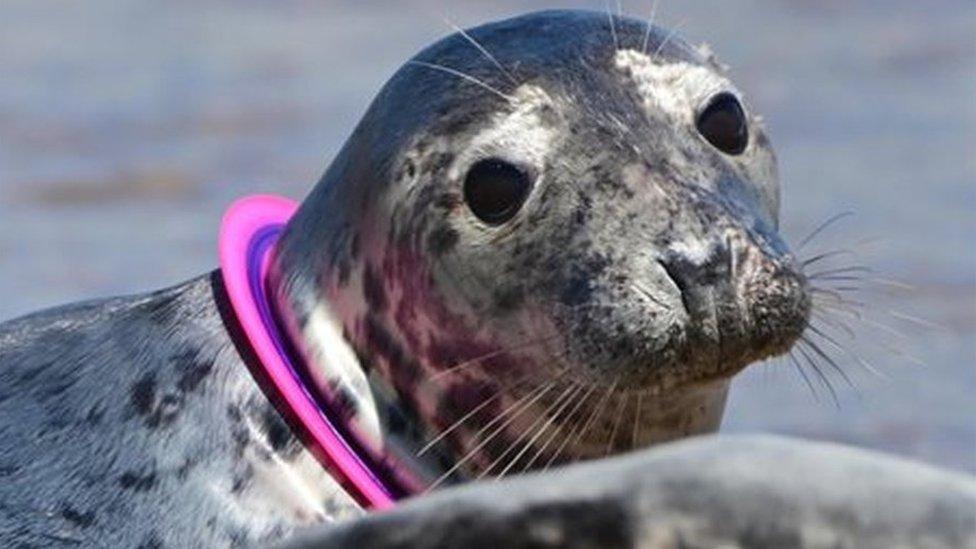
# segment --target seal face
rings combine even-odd
[[[319,387],[380,454],[415,458],[433,486],[453,477],[497,475],[616,452],[718,427],[730,378],[752,362],[786,352],[805,328],[811,305],[806,282],[793,255],[778,234],[779,190],[774,155],[762,126],[712,55],[642,22],[595,13],[558,11],[533,14],[451,36],[419,54],[391,79],[284,234],[273,269],[272,287],[281,315],[312,367]]]

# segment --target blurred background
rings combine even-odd
[[[3,0],[0,15],[0,321],[70,301],[157,289],[208,271],[216,265],[215,240],[221,212],[235,197],[262,190],[301,199],[315,182],[384,81],[411,54],[450,31],[441,14],[463,27],[546,6],[603,9],[603,0],[553,2],[494,0],[490,2],[283,0]],[[708,41],[726,64],[756,110],[764,114],[779,155],[784,188],[783,231],[795,243],[835,213],[855,211],[808,245],[802,255],[853,247],[861,257],[838,256],[833,267],[867,264],[877,272],[846,285],[866,286],[855,299],[868,303],[862,317],[836,311],[835,321],[852,325],[854,339],[837,327],[839,341],[851,354],[837,352],[837,362],[852,378],[854,388],[824,365],[837,397],[811,372],[812,392],[789,361],[751,368],[736,381],[723,430],[727,432],[776,432],[872,447],[976,473],[976,2],[969,0],[793,0],[693,1],[661,0],[656,22],[675,27],[691,42]],[[624,0],[624,12],[639,18],[650,15],[653,1]],[[912,288],[888,284],[879,278],[899,280]],[[855,354],[883,375],[872,375]]]

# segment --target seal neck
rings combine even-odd
[[[391,477],[382,465],[370,456],[320,397],[308,382],[306,366],[294,349],[277,319],[267,289],[267,278],[275,246],[286,225],[298,209],[298,203],[281,197],[266,195],[255,195],[238,200],[226,211],[221,225],[219,244],[221,275],[229,302],[254,364],[249,363],[265,393],[283,415],[298,423],[307,447],[363,506],[373,509],[390,508],[406,492]]]

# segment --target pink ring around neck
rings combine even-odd
[[[303,383],[281,340],[282,336],[271,313],[265,285],[274,245],[285,226],[298,209],[298,203],[282,197],[267,195],[254,195],[237,200],[225,214],[220,228],[219,249],[221,273],[234,313],[262,367],[282,398],[341,475],[359,492],[359,499],[375,510],[393,507],[395,500],[390,491],[357,453],[317,403]]]

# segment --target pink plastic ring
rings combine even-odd
[[[265,283],[274,246],[285,226],[298,209],[298,203],[282,197],[267,195],[255,195],[238,200],[225,213],[220,230],[219,251],[222,276],[233,310],[251,347],[283,400],[291,409],[328,460],[358,493],[359,499],[374,509],[385,509],[394,505],[395,500],[390,491],[357,453],[321,408],[303,383],[290,355],[283,344],[284,338],[275,321],[267,295]]]

